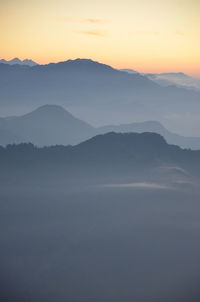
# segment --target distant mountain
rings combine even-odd
[[[53,64],[41,65],[37,65],[32,67],[17,65],[0,64],[0,108],[8,107],[13,109],[16,105],[19,111],[20,106],[30,108],[47,104],[54,104],[66,106],[73,109],[72,112],[77,113],[83,119],[97,122],[100,124],[110,123],[118,120],[124,123],[135,119],[146,120],[163,120],[168,116],[179,114],[178,123],[185,122],[185,113],[192,115],[200,113],[200,93],[191,90],[179,88],[175,86],[162,87],[145,76],[138,74],[131,74],[126,72],[122,72],[104,64],[85,59],[78,59]]]
[[[146,76],[150,79],[159,84],[162,86],[176,85],[180,87],[184,87],[192,89],[200,90],[200,79],[192,77],[186,74],[179,72],[177,73],[169,73],[151,74],[143,74]]]
[[[132,69],[120,69],[120,71],[122,71],[132,74],[138,74],[140,73]]]
[[[15,58],[11,60],[6,61],[8,60],[1,59],[0,62],[1,63],[7,64],[10,65],[16,65],[14,64],[23,65],[27,65],[32,67],[33,66],[38,65],[37,63],[33,61],[28,59],[22,60],[19,59],[19,58]]]
[[[74,117],[68,112],[59,106],[53,105],[45,105],[25,115],[17,117],[0,118],[0,130],[8,133],[7,141],[5,138],[5,132],[3,138],[0,131],[0,144],[5,145],[5,144],[19,142],[19,136],[22,142],[30,142],[36,145],[40,146],[61,144],[66,145],[71,144],[75,144],[88,138],[94,135],[94,131],[92,127],[88,124]],[[16,136],[11,136],[12,132]],[[18,137],[18,139],[16,142],[16,137]]]
[[[169,144],[175,144],[184,148],[199,149],[200,151],[200,137],[186,137],[178,135],[169,131],[160,123],[156,121],[149,121],[126,124],[114,125],[110,125],[96,128],[85,122],[75,117],[63,108],[61,106],[53,105],[45,105],[25,115],[16,117],[0,118],[0,145],[5,146],[5,145],[15,143],[30,142],[38,146],[63,145],[74,145],[92,137],[98,134],[104,134],[109,132],[126,133],[137,132],[135,133],[150,132],[158,133],[163,136]]]
[[[153,81],[161,86],[165,87],[173,85],[175,85],[182,88],[188,88],[196,90],[200,90],[200,78],[197,78],[193,77],[181,72],[157,73],[140,73],[134,70],[130,69],[119,69],[122,71],[133,74],[136,73],[140,74],[147,77],[149,79]]]
[[[183,148],[190,148],[194,150],[200,150],[200,137],[188,137],[179,135],[169,131],[159,122],[155,121],[145,121],[143,122],[138,122],[127,124],[115,125],[111,125],[100,127],[98,129],[99,133],[106,133],[111,131],[123,133],[130,132],[135,132],[139,133],[146,132],[152,132],[157,133],[163,136],[169,144],[174,144],[179,146]]]

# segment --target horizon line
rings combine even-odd
[[[15,59],[19,59],[22,62],[26,60],[30,60],[37,64],[38,65],[45,65],[61,63],[69,61],[84,60],[90,60],[97,63],[106,65],[111,67],[117,70],[128,69],[133,70],[141,74],[146,74],[150,73],[154,74],[171,73],[183,73],[187,75],[190,75],[194,77],[199,78],[200,77],[200,73],[193,73],[181,70],[172,71],[174,70],[169,71],[169,69],[162,69],[158,71],[152,71],[151,69],[141,71],[139,69],[129,66],[131,65],[118,68],[120,67],[114,67],[112,64],[104,63],[96,59],[94,59],[83,57],[78,57],[74,59],[68,58],[70,59],[62,60],[63,59],[56,61],[50,61],[38,63],[40,61],[35,60],[31,58],[25,57],[21,58],[16,56],[13,57],[8,59],[2,58],[0,58],[0,60],[11,61]]]

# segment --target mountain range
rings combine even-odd
[[[30,64],[18,64],[14,59],[14,64],[0,63],[0,128],[0,236],[1,240],[0,275],[1,282],[0,297],[3,302],[17,301],[80,302],[84,301],[107,302],[148,302],[199,301],[199,263],[200,245],[199,241],[200,221],[200,137],[187,137],[171,132],[175,120],[184,133],[188,126],[199,133],[199,128],[193,126],[193,120],[200,124],[200,93],[196,90],[158,83],[158,79],[151,75],[147,76],[128,70],[117,70],[107,65],[89,60],[78,59],[54,64],[29,66]],[[88,19],[89,23],[101,23],[101,20]]]
[[[183,72],[179,72],[177,73],[169,73],[151,74],[145,74],[145,76],[162,86],[166,86],[175,85],[179,87],[187,88],[192,89],[199,91],[200,89],[200,80],[199,78],[195,78],[186,74],[182,73]]]
[[[140,73],[132,69],[119,69],[122,71],[126,72],[130,74],[140,74],[144,76],[153,81],[161,86],[165,87],[173,85],[184,88],[188,88],[198,90],[200,90],[200,78],[190,76],[184,73],[180,72],[160,73]]]
[[[0,63],[8,64],[9,65],[13,65],[17,64],[19,65],[23,65],[32,66],[30,67],[37,65],[37,63],[29,59],[20,60],[19,58],[14,58],[10,60],[0,59]]]
[[[74,145],[92,137],[98,134],[104,134],[109,132],[124,133],[128,133],[135,132],[139,133],[146,132],[153,132],[162,135],[168,143],[178,145],[184,148],[200,149],[200,138],[196,137],[186,137],[170,132],[160,123],[156,121],[135,122],[128,124],[110,125],[99,127],[95,127],[75,117],[61,106],[55,105],[44,105],[29,113],[22,116],[13,116],[4,118],[0,118],[0,145],[5,146],[9,144],[26,142],[26,143],[30,142],[38,146],[63,145]]]
[[[185,119],[185,115],[191,116],[191,124],[193,115],[198,115],[200,112],[200,93],[196,91],[181,88],[174,86],[163,87],[143,75],[137,73],[133,74],[117,70],[107,65],[85,59],[77,59],[58,63],[32,66],[0,64],[0,108],[2,113],[8,107],[15,113],[15,109],[19,110],[24,107],[28,110],[46,104],[54,104],[66,106],[83,119],[100,124],[105,124],[112,123],[117,121],[125,123],[130,122],[134,119],[141,120],[158,120],[162,122],[168,119],[168,123],[171,124],[171,119],[175,119],[180,128],[186,123]]]

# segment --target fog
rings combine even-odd
[[[154,82],[144,75],[126,73],[88,59],[78,59],[46,65],[26,66],[0,64],[0,107],[1,111],[0,126],[0,236],[1,240],[0,273],[0,301],[5,302],[159,302],[187,302],[200,301],[199,281],[200,277],[200,243],[199,239],[200,227],[200,148],[199,129],[200,95],[199,91],[172,85],[164,87]]]
[[[136,185],[108,185],[92,184],[88,181],[87,185],[80,185],[44,184],[28,186],[19,185],[15,186],[10,190],[3,186],[0,191],[1,251],[0,266],[1,264],[2,301],[70,301],[74,302],[85,301],[149,301],[199,301],[199,284],[200,266],[199,262],[200,246],[199,238],[200,224],[200,213],[199,194],[197,190],[175,188],[169,189],[162,186],[145,183]]]

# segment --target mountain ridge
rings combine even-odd
[[[183,98],[182,103],[190,96],[190,103],[199,95],[194,92],[189,92],[183,89],[179,89],[175,86],[172,88],[164,88],[154,82],[141,74],[129,74],[113,68],[111,66],[86,59],[77,59],[56,63],[52,63],[44,65],[38,65],[28,68],[20,68],[20,65],[8,65],[5,70],[5,64],[0,64],[0,75],[3,80],[0,86],[1,90],[1,101],[0,105],[4,104],[12,104],[14,99],[17,105],[29,102],[38,102],[38,105],[44,105],[44,102],[52,103],[56,97],[58,105],[71,104],[79,105],[83,103],[93,105],[98,103],[101,105],[109,104],[114,102],[116,106],[120,104],[119,100],[122,98],[124,104],[134,104],[140,101],[154,104],[152,100],[159,99],[162,105],[162,99],[178,96]],[[9,84],[10,90],[6,89]]]
[[[142,74],[131,74],[117,70],[108,65],[99,63],[88,59],[78,59],[76,60],[69,60],[64,62],[33,66],[0,64],[0,110],[4,110],[8,112],[7,108],[12,109],[12,114],[16,114],[15,107],[19,113],[20,108],[30,108],[37,107],[47,104],[56,104],[70,108],[73,113],[79,115],[81,119],[100,124],[109,124],[115,121],[125,122],[135,120],[159,120],[162,122],[166,122],[171,126],[173,120],[175,130],[184,129],[187,125],[188,133],[192,132],[194,120],[193,117],[200,113],[200,93],[196,91],[174,86],[162,87]],[[191,117],[186,126],[185,115]]]
[[[7,147],[0,147],[0,160],[3,168],[6,163],[12,162],[11,169],[21,162],[22,167],[33,166],[40,167],[40,162],[44,167],[47,165],[53,166],[58,165],[57,168],[62,168],[64,173],[69,173],[67,167],[73,170],[84,171],[90,167],[97,174],[97,164],[105,171],[111,167],[120,167],[131,172],[133,168],[145,168],[145,169],[167,165],[168,166],[175,166],[190,170],[198,174],[200,162],[200,150],[196,151],[183,149],[175,145],[168,144],[162,136],[158,134],[149,132],[141,133],[116,133],[112,132],[104,134],[98,135],[74,146],[54,146],[38,148],[31,144],[8,145]]]
[[[200,138],[196,137],[185,137],[169,131],[158,121],[154,121],[134,122],[129,124],[109,125],[98,127],[94,127],[88,123],[77,118],[64,108],[58,105],[54,105],[44,105],[22,116],[15,116],[0,118],[0,144],[4,146],[10,143],[31,142],[36,145],[41,146],[46,146],[60,144],[60,145],[77,144],[96,135],[111,132],[121,133],[134,132],[138,133],[147,132],[151,132],[158,133],[166,139],[168,143],[178,145],[184,148],[200,149]]]
[[[37,63],[32,60],[28,59],[21,60],[18,58],[14,58],[10,60],[0,59],[0,63],[11,65],[16,65],[14,64],[21,65],[26,65],[32,67],[38,65]]]

